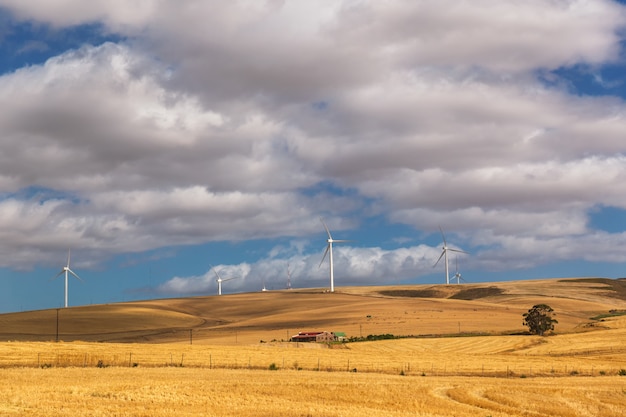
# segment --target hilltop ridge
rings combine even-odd
[[[0,341],[29,341],[72,340],[139,343],[182,342],[230,344],[289,339],[289,335],[305,330],[343,331],[349,336],[364,336],[369,334],[422,335],[468,333],[506,334],[523,331],[521,315],[534,304],[547,303],[555,309],[559,323],[556,330],[561,333],[585,331],[602,326],[590,318],[609,311],[626,309],[626,279],[573,278],[569,279],[551,279],[454,285],[409,285],[362,287],[338,287],[335,293],[329,293],[324,289],[299,289],[211,296],[151,300],[12,313],[0,315]]]

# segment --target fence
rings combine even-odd
[[[470,365],[462,361],[441,362],[403,362],[383,359],[375,360],[342,354],[337,358],[330,355],[316,355],[311,352],[268,352],[255,352],[249,355],[215,351],[194,351],[189,349],[173,350],[166,352],[145,352],[141,350],[109,353],[104,350],[97,349],[93,351],[60,351],[56,352],[48,350],[10,355],[4,354],[0,359],[0,367],[27,367],[50,368],[79,367],[190,367],[210,369],[257,369],[332,372],[359,372],[431,377],[454,376],[507,377],[511,378],[582,376],[626,375],[626,370],[616,364],[582,364],[574,360],[570,363],[560,361],[551,365],[544,360],[543,365],[533,364],[522,364],[519,360],[503,361],[498,359],[497,364],[486,361],[482,364],[474,360]]]

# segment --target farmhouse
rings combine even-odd
[[[333,342],[338,340],[338,336],[334,332],[322,331],[315,331],[311,332],[299,332],[298,334],[291,337],[291,342],[319,342],[317,343]]]

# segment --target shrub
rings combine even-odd
[[[274,363],[271,363],[269,366],[269,370],[278,370],[278,366]]]

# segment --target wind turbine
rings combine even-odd
[[[463,253],[468,254],[468,252],[461,250],[449,248],[446,241],[445,236],[441,227],[439,226],[443,241],[442,253],[433,267],[436,267],[442,257],[444,258],[446,279],[446,284],[450,284],[449,275],[448,252],[449,251]]]
[[[82,281],[82,280],[75,272],[70,269],[70,251],[68,248],[68,252],[67,265],[62,268],[62,270],[52,279],[55,279],[60,276],[64,274],[65,276],[65,308],[69,307],[68,306],[68,275],[70,274],[72,275],[79,280]]]
[[[216,281],[218,285],[218,295],[222,296],[222,282],[224,282],[232,280],[237,278],[239,277],[234,277],[223,279],[215,268],[215,267],[212,266],[212,268],[217,278],[216,277]]]
[[[456,268],[455,277],[457,281],[457,284],[460,284],[460,281],[464,281],[466,280],[462,279],[461,274],[458,269],[458,259],[459,258],[455,257],[455,264]]]
[[[291,278],[290,265],[288,262],[287,269],[287,289],[290,290],[292,289],[291,284]]]
[[[333,243],[340,243],[349,242],[349,240],[336,240],[332,238],[330,231],[323,219],[320,216],[320,221],[321,221],[326,231],[328,236],[326,249],[324,253],[323,257],[318,268],[321,266],[327,254],[329,254],[330,274],[330,292],[334,292],[334,276],[333,253]]]

